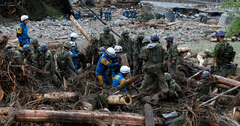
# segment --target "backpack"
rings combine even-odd
[[[228,43],[227,43],[224,48],[224,60],[223,58],[224,62],[223,60],[224,63],[229,63],[233,61],[236,53],[234,50],[234,48]]]
[[[61,73],[66,71],[66,60],[64,56],[65,56],[65,53],[64,52],[60,52],[58,55],[56,60],[57,60],[58,69],[59,69]]]

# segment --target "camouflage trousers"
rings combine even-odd
[[[176,62],[174,63],[173,64],[171,68],[170,66],[170,72],[172,73],[176,73],[177,71],[177,62]]]
[[[214,74],[219,75],[224,77],[235,76],[236,74],[236,66],[232,64],[227,64],[229,65],[217,65],[215,70]]]
[[[161,72],[157,74],[151,74],[145,73],[143,82],[142,83],[140,90],[142,92],[146,92],[147,88],[152,85],[156,80],[157,82],[157,87],[158,85],[161,89],[161,90],[164,94],[167,93],[168,93],[169,89],[169,88],[165,80],[165,76],[163,72]]]

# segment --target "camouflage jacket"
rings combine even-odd
[[[23,63],[24,59],[24,58],[23,54],[18,51],[17,49],[13,48],[10,49],[4,52],[6,56],[7,57],[5,57],[8,62],[10,62],[14,65],[19,65]]]
[[[174,60],[176,60],[178,55],[177,45],[173,44],[171,45],[167,45],[168,58],[169,58],[170,63]]]
[[[182,90],[178,84],[176,83],[174,79],[171,79],[168,85],[169,87],[169,92],[174,92],[174,91],[178,92],[182,92]]]
[[[61,52],[59,52],[58,56],[63,56],[63,57],[65,61],[65,71],[62,73],[61,73],[63,77],[69,77],[74,74],[75,74],[75,69],[72,59],[68,50],[64,48],[63,48]]]
[[[47,50],[46,52],[42,54],[39,58],[39,62],[41,66],[41,69],[47,71],[49,71],[51,76],[53,76],[55,73],[55,62],[53,54],[50,50]]]
[[[39,48],[39,44],[35,49],[33,46],[33,51],[35,58],[35,59],[38,63],[39,60],[39,56],[40,58],[41,53],[38,48]]]
[[[164,48],[162,47],[160,43],[152,43],[148,44],[146,49],[143,50],[143,56],[142,56],[144,61],[146,62],[146,65],[149,65],[163,63],[168,57],[168,55]]]
[[[143,47],[142,40],[141,40],[137,37],[134,42],[134,46],[133,50],[134,50],[133,56],[136,58],[138,58],[139,57],[141,48]]]
[[[107,49],[109,47],[114,47],[112,46],[116,45],[116,41],[113,35],[109,33],[107,36],[103,33],[103,34],[100,35],[100,38],[98,44],[99,47],[105,47]]]
[[[130,38],[129,36],[128,39],[126,39],[122,36],[118,41],[118,45],[122,46],[122,53],[126,53],[129,55],[127,56],[132,56],[133,52],[133,42]]]
[[[218,65],[222,65],[224,61],[225,62],[229,62],[225,60],[229,60],[228,59],[224,59],[225,45],[226,44],[228,43],[225,41],[220,41],[222,42],[217,43],[214,49],[213,56],[213,57],[217,58],[216,64],[217,63]]]
[[[147,45],[143,47],[140,49],[139,59],[140,57],[142,59],[143,58],[143,54],[144,50],[146,50],[147,49]]]
[[[33,55],[35,54],[31,51],[30,50],[26,56],[26,63],[29,65],[33,66],[38,67],[38,66],[35,55]]]

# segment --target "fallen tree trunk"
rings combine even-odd
[[[91,41],[91,39],[83,28],[76,20],[72,14],[70,17],[71,20],[76,26],[80,31],[86,38],[89,42],[91,44],[92,44]]]
[[[55,100],[68,99],[77,98],[78,97],[78,93],[74,92],[49,92],[51,93],[39,94],[35,94],[35,97],[39,99],[44,99]]]
[[[223,84],[227,85],[231,87],[235,87],[240,85],[240,82],[235,80],[230,79],[217,75],[211,75],[211,79],[212,79],[217,83]]]
[[[114,120],[117,119],[117,124],[124,125],[138,126],[142,126],[144,124],[145,118],[143,115],[137,114],[127,113],[107,112],[86,111],[67,111],[69,112],[63,111],[59,111],[41,110],[22,110],[15,112],[14,117],[15,117],[15,121],[26,122],[68,122],[73,123],[88,124],[92,124],[92,123],[95,119],[103,122],[107,124],[107,125],[111,125]],[[157,117],[153,119],[156,125],[162,125],[164,120],[161,118]]]
[[[126,95],[111,95],[107,98],[108,104],[113,105],[130,105],[132,103],[132,99],[130,95],[128,94]]]
[[[185,47],[183,48],[178,48],[178,53],[183,53],[187,52],[191,50],[189,47]]]

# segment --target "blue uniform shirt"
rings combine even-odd
[[[28,44],[29,45],[28,39],[29,37],[28,33],[28,29],[27,25],[25,25],[21,23],[21,24],[17,26],[16,30],[18,39],[20,40],[18,41],[23,43],[23,45]]]
[[[97,65],[96,72],[101,74],[102,72],[102,74],[106,72],[109,67],[111,67],[111,63],[110,62],[111,58],[107,57],[106,53],[104,53],[100,58]]]
[[[112,87],[116,87],[120,85],[121,84],[122,84],[127,80],[123,77],[122,73],[119,73],[113,78]],[[127,92],[127,88],[126,87],[122,90],[126,92]]]
[[[112,58],[112,62],[113,64],[117,63],[119,64],[116,65],[113,69],[112,67],[113,74],[112,72],[112,77],[116,77],[114,76],[117,75],[120,71],[121,66],[120,63],[118,63],[118,58],[118,56],[116,55]]]

